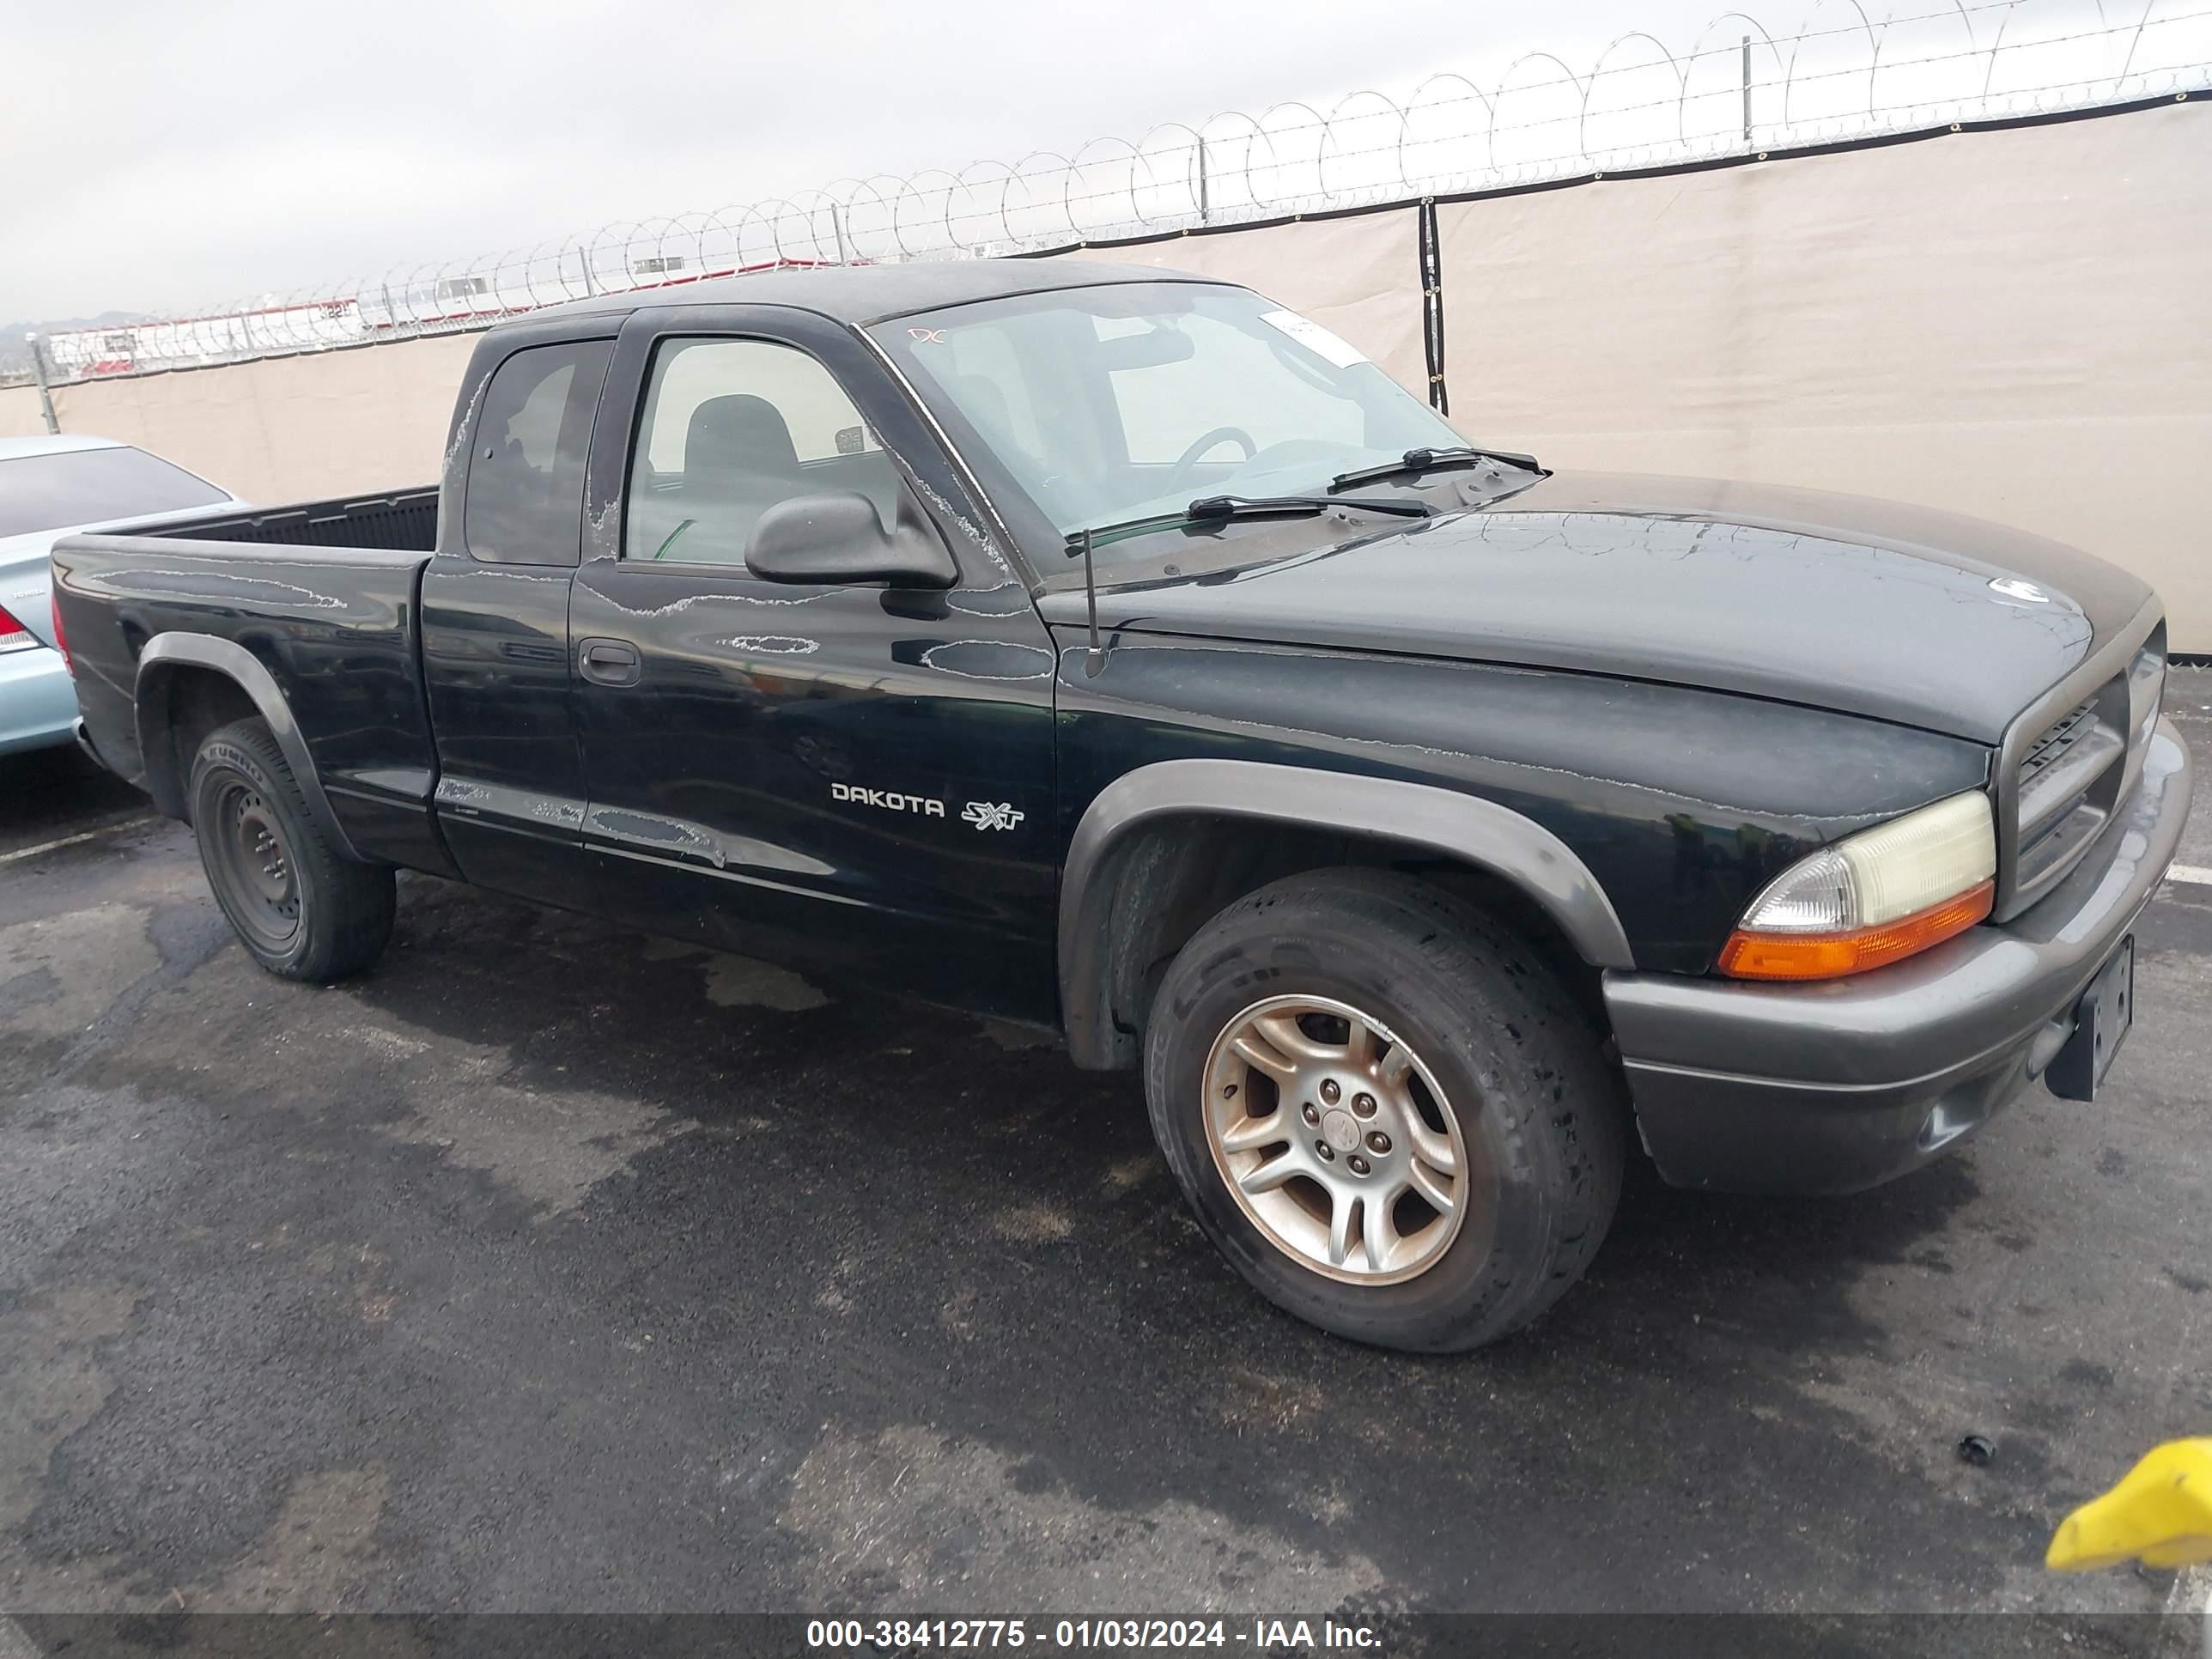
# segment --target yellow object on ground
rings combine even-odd
[[[2170,1442],[2149,1452],[2113,1489],[2077,1510],[2062,1522],[2047,1552],[2046,1567],[2059,1571],[2090,1571],[2135,1559],[2154,1567],[2177,1568],[2212,1560],[2212,1437]]]

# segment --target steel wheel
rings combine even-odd
[[[234,920],[270,949],[282,951],[299,931],[301,906],[295,860],[281,822],[259,790],[241,781],[226,782],[216,798],[214,822],[206,827],[207,844],[222,870]]]
[[[1254,1003],[1230,1021],[1212,1044],[1205,1068],[1204,1127],[1216,1166],[1234,1200],[1266,1238],[1303,1266],[1338,1280],[1376,1286],[1412,1279],[1437,1263],[1458,1237],[1488,1185],[1487,1170],[1475,1169],[1455,1109],[1417,1054],[1379,1021],[1349,1005],[1323,997],[1288,995]]]

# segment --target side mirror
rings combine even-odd
[[[957,578],[957,567],[932,525],[902,489],[896,528],[886,534],[875,504],[866,495],[848,489],[789,498],[766,509],[757,521],[745,547],[747,570],[764,580],[789,583],[856,584],[882,582],[896,587],[950,587]]]

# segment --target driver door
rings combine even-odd
[[[1054,1018],[1055,837],[1052,731],[1054,651],[1026,591],[994,550],[961,526],[983,521],[914,409],[849,333],[808,313],[745,307],[658,307],[634,316],[617,345],[605,406],[638,411],[631,422],[605,422],[593,444],[593,538],[575,582],[568,623],[587,800],[583,839],[605,909],[648,928],[1014,1018]],[[951,590],[766,581],[746,568],[744,544],[763,511],[782,501],[831,491],[858,491],[891,524],[904,496],[951,548],[961,573]]]

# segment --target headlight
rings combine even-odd
[[[1798,862],[1770,884],[1754,900],[1720,954],[1719,970],[1733,977],[1777,980],[1826,979],[1866,971],[1924,950],[1973,926],[1989,915],[1993,900],[1996,849],[1991,808],[1985,794],[1957,795],[1836,842]]]

